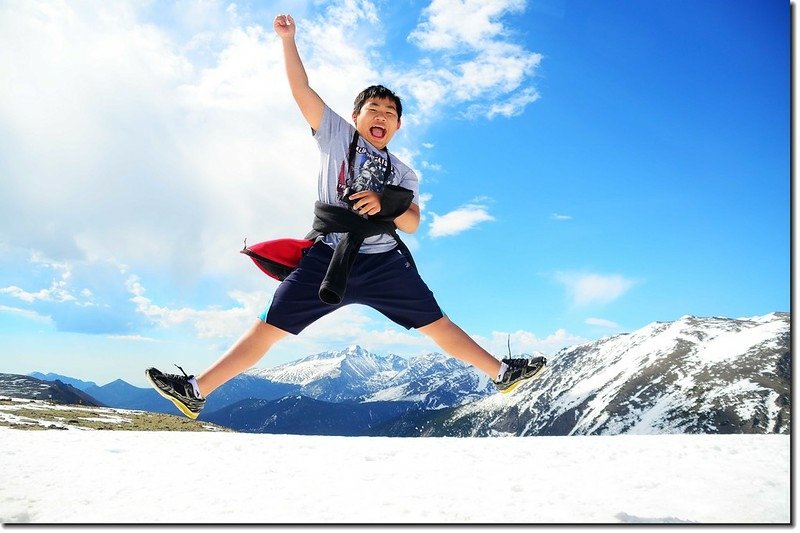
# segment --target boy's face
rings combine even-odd
[[[364,104],[358,114],[353,114],[353,120],[360,135],[378,149],[384,149],[400,126],[400,121],[394,101],[388,98],[370,98]]]

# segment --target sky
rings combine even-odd
[[[790,310],[790,15],[787,1],[703,0],[593,2],[586,0],[348,0],[120,2],[11,1],[0,4],[0,48],[15,52],[0,54],[0,373],[55,372],[103,384],[118,378],[144,387],[143,369],[153,365],[167,371],[175,363],[196,374],[220,356],[256,319],[278,286],[239,252],[243,243],[306,235],[317,193],[318,150],[285,82],[280,41],[271,28],[275,14],[291,13],[297,23],[297,43],[312,86],[339,115],[350,117],[354,96],[366,86],[382,82],[404,98],[402,126],[388,148],[420,177],[422,220],[418,232],[403,237],[445,313],[493,354],[504,357],[509,334],[513,353],[554,353],[561,348],[688,315],[746,317]],[[375,353],[414,356],[439,349],[421,334],[403,329],[369,308],[349,305],[276,345],[258,366],[273,366],[311,354],[358,344]]]

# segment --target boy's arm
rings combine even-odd
[[[274,30],[282,40],[286,72],[292,94],[305,119],[314,131],[318,130],[322,121],[325,103],[309,85],[308,78],[297,49],[295,41],[296,24],[290,15],[278,15],[274,21]]]
[[[393,220],[398,229],[409,234],[414,233],[418,228],[420,221],[420,211],[417,204],[412,203],[406,212]]]
[[[382,208],[382,195],[373,191],[362,191],[352,194],[349,198],[354,201],[352,206],[355,211],[363,215],[375,215],[379,214]],[[393,219],[395,226],[400,230],[410,234],[415,232],[418,228],[420,221],[420,211],[417,204],[411,203],[405,212]],[[399,209],[403,206],[398,206],[395,208],[390,206],[389,209]],[[390,201],[390,205],[395,205]]]

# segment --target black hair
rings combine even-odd
[[[402,112],[402,104],[399,96],[389,89],[381,85],[374,85],[365,89],[360,93],[359,93],[354,102],[354,108],[353,113],[358,115],[366,101],[371,98],[390,99],[395,103],[397,111],[398,119],[400,119]]]

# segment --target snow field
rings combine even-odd
[[[3,459],[4,482],[0,485],[0,521],[46,523],[606,523],[635,522],[789,523],[790,443],[787,435],[650,435],[502,438],[360,438],[221,433],[66,431],[24,431],[5,429],[0,430],[0,455]]]

